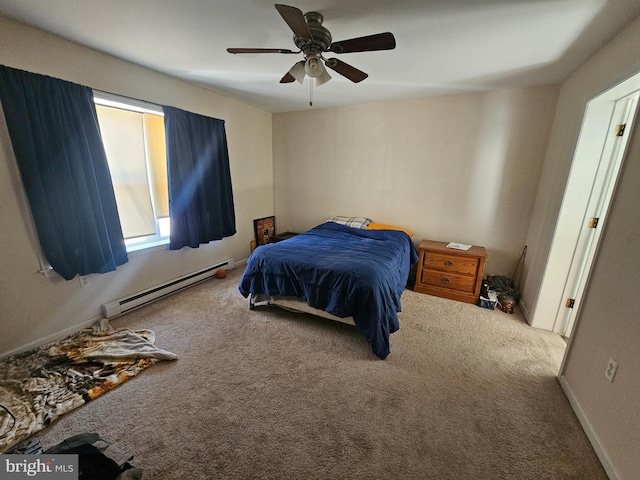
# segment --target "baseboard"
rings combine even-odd
[[[79,324],[57,332],[7,352],[0,353],[0,360],[3,360],[11,356],[32,350],[46,344],[66,337],[74,334],[86,328],[90,327],[101,319],[103,317],[96,316]]]
[[[607,454],[589,420],[573,392],[565,376],[561,374],[559,382],[568,400],[580,422],[580,423],[605,470],[610,480],[622,480],[613,464]]]

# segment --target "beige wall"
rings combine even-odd
[[[521,90],[508,90],[477,94],[467,94],[291,113],[273,114],[274,174],[276,219],[279,229],[305,230],[334,215],[367,216],[377,222],[398,224],[413,231],[415,244],[426,238],[486,246],[489,254],[486,271],[495,274],[511,275],[523,248],[554,113],[559,87],[543,87]]]
[[[65,79],[101,90],[159,104],[171,105],[187,110],[225,120],[228,142],[238,232],[235,236],[194,249],[186,248],[177,252],[162,250],[130,257],[130,261],[113,272],[102,275],[90,275],[90,286],[81,289],[78,279],[70,281],[48,279],[37,273],[40,268],[38,248],[30,215],[18,174],[3,115],[0,116],[0,241],[3,247],[0,251],[0,356],[76,330],[99,316],[99,308],[102,303],[139,291],[230,258],[240,262],[249,256],[249,241],[253,238],[253,219],[273,214],[272,145],[271,114],[211,92],[44,33],[0,17],[0,64]]]
[[[583,303],[578,314],[572,340],[565,359],[562,383],[611,478],[636,479],[640,470],[640,414],[638,408],[640,385],[637,368],[640,363],[640,313],[638,298],[640,292],[639,249],[640,224],[637,209],[640,201],[640,139],[637,126],[611,209]],[[546,265],[550,245],[586,102],[640,70],[640,17],[621,33],[562,85],[552,134],[527,239],[529,247],[523,296],[530,306],[535,306],[539,287],[545,272],[550,272],[554,265]],[[620,365],[614,383],[609,383],[604,374],[609,357],[613,357]]]
[[[640,397],[640,376],[637,371],[640,364],[640,303],[638,299],[640,292],[640,241],[640,217],[637,212],[640,201],[640,129],[637,122],[636,130],[599,249],[598,257],[578,320],[578,325],[571,343],[564,371],[564,378],[607,456],[617,471],[619,478],[631,480],[638,477],[640,470],[640,411],[638,404]],[[604,374],[609,358],[613,358],[619,365],[613,384],[608,382]]]

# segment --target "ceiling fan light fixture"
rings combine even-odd
[[[311,57],[306,60],[304,67],[306,74],[313,78],[317,78],[321,76],[326,71],[322,62],[319,58],[315,57]]]
[[[303,61],[299,61],[301,62],[298,62],[290,69],[288,73],[293,77],[300,83],[302,84],[304,80],[306,74],[305,69],[305,62]]]
[[[316,77],[316,86],[318,86],[322,85],[327,82],[333,78],[331,76],[325,68],[323,68],[323,72],[320,76]]]

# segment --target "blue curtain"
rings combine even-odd
[[[204,243],[236,234],[235,215],[227,145],[224,121],[203,116],[172,107],[164,106],[169,199],[169,207],[171,222],[170,249],[179,249],[185,246],[195,248]]]
[[[68,281],[78,274],[102,273],[115,270],[117,266],[128,261],[109,170],[101,137],[91,89],[86,87],[46,76],[29,73],[0,65],[0,97],[15,155],[29,202],[40,243],[46,258],[55,271]]]

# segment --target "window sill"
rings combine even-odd
[[[164,239],[156,242],[127,247],[127,253],[129,257],[134,257],[143,255],[157,251],[166,250],[168,249],[169,239]],[[44,267],[37,272],[47,278],[61,278],[57,272],[54,271],[50,265]]]
[[[169,239],[166,238],[152,243],[146,243],[143,245],[136,245],[127,247],[127,255],[130,257],[136,257],[150,253],[169,249]],[[38,271],[44,278],[62,278],[49,264]]]
[[[133,245],[127,247],[127,253],[129,257],[135,257],[141,255],[143,255],[157,251],[168,250],[169,240],[168,238],[151,243],[146,243],[142,245]]]

